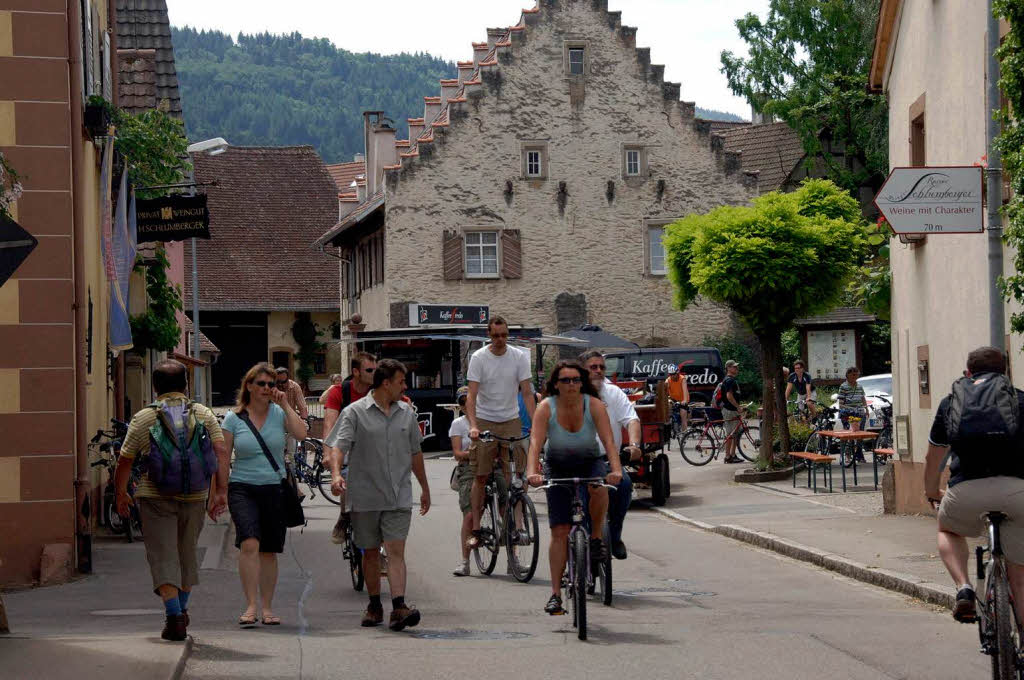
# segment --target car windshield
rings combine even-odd
[[[862,378],[857,382],[863,387],[865,394],[879,394],[892,395],[892,376],[871,376]]]

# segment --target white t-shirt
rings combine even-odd
[[[448,434],[449,438],[453,440],[460,436],[461,449],[464,451],[468,449],[470,442],[469,433],[470,429],[468,420],[466,416],[461,416],[454,419],[449,429]],[[454,440],[453,447],[454,449]]]
[[[505,422],[519,417],[518,396],[520,383],[532,377],[529,352],[508,344],[505,351],[500,357],[491,352],[488,344],[473,353],[470,358],[467,373],[467,381],[479,383],[476,401],[476,418],[494,422]]]
[[[639,420],[633,404],[623,390],[606,379],[600,393],[600,398],[607,408],[615,446],[617,451],[621,449],[622,441],[622,429],[627,426],[633,420]],[[606,453],[598,436],[598,444],[602,454]]]

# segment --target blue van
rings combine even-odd
[[[606,376],[613,381],[641,380],[648,381],[664,380],[667,376],[669,366],[678,366],[683,363],[692,400],[709,403],[715,388],[724,377],[724,364],[718,349],[709,347],[689,347],[685,348],[646,348],[638,350],[605,353]]]

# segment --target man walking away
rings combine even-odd
[[[290,379],[289,369],[283,367],[276,367],[276,388],[285,393],[285,398],[299,417],[308,425],[308,412],[302,387],[295,381]],[[289,434],[286,439],[286,462],[291,465],[297,446],[297,440]]]
[[[744,411],[739,402],[741,396],[738,382],[736,378],[739,371],[739,364],[732,359],[725,362],[726,377],[718,388],[720,403],[714,405],[719,406],[722,410],[726,434],[724,463],[741,463],[742,461],[735,453],[737,441],[735,436],[740,424],[740,419],[744,417]]]
[[[394,359],[384,359],[377,366],[368,398],[359,400],[343,411],[338,427],[330,434],[327,443],[341,453],[331,457],[332,491],[336,495],[347,489],[346,502],[351,518],[355,543],[363,552],[363,566],[370,603],[361,621],[364,627],[376,626],[383,621],[383,609],[380,597],[380,545],[384,545],[389,560],[388,577],[393,607],[388,628],[397,632],[420,622],[420,611],[405,602],[406,578],[405,546],[411,522],[412,491],[411,474],[415,474],[421,488],[420,515],[426,514],[430,506],[430,494],[420,445],[422,439],[413,408],[401,399],[406,386],[406,367]],[[348,481],[341,477],[341,458],[348,459]]]
[[[193,586],[198,583],[197,543],[204,523],[204,511],[208,510],[214,520],[226,509],[229,457],[218,421],[211,410],[186,398],[186,368],[178,361],[164,360],[153,369],[152,383],[157,400],[134,415],[129,425],[115,473],[117,511],[127,517],[131,505],[137,502],[144,530],[144,541],[154,589],[164,602],[166,621],[161,636],[164,640],[183,641],[187,635],[189,597]],[[133,500],[127,491],[132,465],[137,460],[146,470]]]
[[[466,416],[470,426],[470,468],[474,476],[471,494],[473,521],[473,531],[468,543],[471,549],[479,545],[479,533],[487,479],[492,472],[498,450],[498,442],[483,442],[479,440],[480,432],[488,430],[501,437],[521,437],[522,428],[516,394],[521,393],[528,415],[532,418],[536,403],[532,386],[529,353],[524,350],[508,345],[509,332],[507,322],[500,316],[492,316],[486,329],[491,342],[473,353],[466,371],[469,390],[466,407]],[[526,470],[525,454],[517,443],[512,449],[518,470]]]
[[[925,490],[928,501],[938,509],[938,545],[940,556],[958,591],[952,616],[958,621],[971,624],[977,620],[975,593],[968,577],[968,545],[965,537],[981,536],[986,530],[983,514],[994,511],[1003,513],[1008,517],[1001,525],[1001,541],[1007,561],[1009,581],[1018,622],[1024,614],[1024,428],[1020,428],[1020,419],[1024,413],[1024,391],[1015,389],[1006,375],[1006,356],[999,348],[981,347],[968,354],[966,375],[953,384],[951,393],[940,402],[931,428],[925,468]],[[950,456],[950,475],[945,493],[939,488],[943,462],[948,452]]]
[[[370,391],[376,366],[376,358],[372,354],[365,352],[358,352],[351,358],[350,367],[352,377],[329,389],[324,409],[325,460],[329,460],[339,453],[326,444],[334,430],[342,410],[350,404],[366,396]],[[345,508],[345,501],[343,496],[339,502],[340,508],[339,517],[332,532],[331,541],[336,544],[344,543],[345,528],[348,521],[348,514]],[[344,466],[344,461],[340,461],[340,465]]]

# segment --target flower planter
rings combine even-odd
[[[93,138],[107,136],[110,123],[110,114],[109,110],[105,105],[99,104],[87,104],[84,112],[83,123],[88,132]]]
[[[734,481],[738,483],[759,483],[784,480],[792,477],[793,471],[791,467],[778,470],[764,471],[758,471],[752,468],[737,471],[734,477]]]

